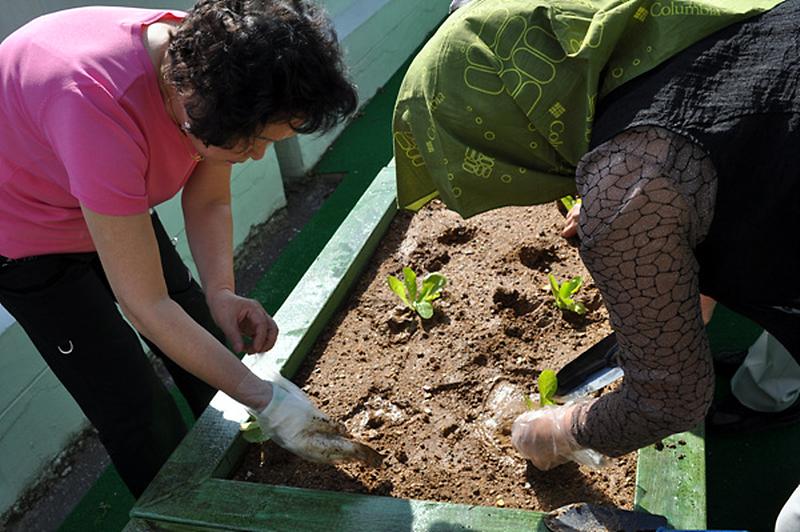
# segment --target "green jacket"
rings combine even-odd
[[[496,207],[544,203],[575,192],[574,175],[576,165],[589,147],[596,102],[617,87],[647,71],[697,41],[730,24],[773,8],[783,0],[474,0],[448,18],[413,61],[403,81],[395,107],[393,131],[399,207],[415,210],[437,196],[465,218]]]

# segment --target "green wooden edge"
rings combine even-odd
[[[159,512],[138,512],[142,519],[157,522],[164,528],[187,529],[211,529],[277,531],[298,530],[311,532],[350,531],[426,531],[437,532],[463,530],[479,530],[485,532],[529,531],[535,532],[547,530],[542,522],[542,515],[529,511],[468,505],[449,504],[347,493],[329,492],[216,479],[210,479],[193,492],[183,492],[170,499]],[[162,512],[166,509],[169,513],[169,523],[160,524],[164,519]]]
[[[239,424],[247,417],[242,407],[220,392],[130,512],[132,519],[125,532],[162,529],[189,530],[215,529],[234,530],[323,530],[327,531],[404,530],[439,532],[455,530],[510,531],[543,531],[542,514],[524,510],[440,503],[246,483],[223,479],[237,466],[247,447],[239,433]],[[380,172],[274,317],[281,330],[280,340],[269,353],[243,359],[257,373],[267,367],[279,367],[285,376],[292,376],[353,284],[385,232],[396,211],[393,162]],[[673,511],[679,497],[698,497],[695,492],[648,472],[662,468],[656,456],[651,458],[647,450],[642,450],[637,477],[637,505],[647,511],[669,516],[672,523],[683,523],[684,519]],[[702,455],[702,437],[685,439],[684,452],[696,464],[696,454]],[[642,457],[654,464],[641,466]],[[703,482],[699,487],[705,508]],[[684,464],[669,466],[679,471]]]
[[[702,425],[693,431],[674,435],[664,439],[658,448],[652,445],[640,450],[637,463],[637,470],[635,504],[637,510],[666,516],[673,527],[680,529],[705,529],[707,520],[706,489],[706,471],[704,433]]]

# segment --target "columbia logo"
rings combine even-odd
[[[57,347],[58,351],[62,354],[66,355],[72,353],[74,349],[74,346],[71,340],[68,340],[65,344],[59,345]]]
[[[562,105],[560,102],[556,102],[554,105],[549,108],[549,110],[550,114],[554,116],[555,118],[559,118],[566,110]]]
[[[633,18],[641,22],[644,22],[648,15],[648,10],[642,7],[639,7],[633,16]]]

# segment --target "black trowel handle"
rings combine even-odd
[[[557,372],[558,387],[556,395],[563,396],[586,382],[587,378],[603,368],[617,366],[616,355],[618,348],[615,332],[614,331],[569,362]]]

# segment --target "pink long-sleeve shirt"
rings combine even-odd
[[[180,19],[184,13],[117,7],[88,7],[62,11],[42,16],[17,30],[0,44],[0,255],[13,258],[44,254],[93,251],[94,247],[80,209],[81,204],[98,213],[109,215],[139,214],[177,194],[195,167],[187,140],[168,116],[159,89],[156,72],[141,37],[146,26],[162,19]]]

